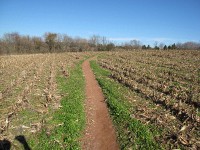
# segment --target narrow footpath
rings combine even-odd
[[[111,118],[110,118],[106,103],[105,103],[103,94],[101,89],[97,82],[89,64],[89,60],[86,60],[82,65],[83,73],[85,77],[86,83],[86,95],[85,108],[87,121],[86,123],[86,127],[82,141],[82,149],[85,150],[118,150],[119,148],[116,137],[114,128],[112,124]]]

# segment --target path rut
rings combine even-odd
[[[106,103],[105,103],[103,94],[101,89],[97,82],[89,64],[89,60],[86,60],[82,65],[83,73],[85,77],[86,82],[86,86],[85,88],[86,92],[86,96],[85,107],[87,121],[86,123],[86,127],[82,141],[82,149],[87,150],[118,150],[119,148],[116,137],[114,128],[112,124],[111,118],[110,118]]]

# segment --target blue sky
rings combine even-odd
[[[145,44],[151,44],[156,41],[163,42],[167,44],[175,42],[195,41],[200,43],[200,0],[97,0],[23,0],[0,0],[0,37],[5,33],[12,32],[19,32],[20,34],[27,35],[41,36],[46,32],[65,33],[73,37],[78,36],[88,38],[94,34],[105,36],[115,42],[125,42],[132,39],[136,39]]]

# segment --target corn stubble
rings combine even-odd
[[[129,101],[133,107],[132,117],[137,119],[145,124],[152,125],[161,131],[160,136],[154,138],[165,147],[163,148],[170,149],[178,148],[191,149],[200,149],[200,82],[199,69],[200,61],[200,51],[137,51],[131,52],[111,52],[98,59],[98,63],[104,68],[111,70],[111,78],[128,87],[138,95],[133,99],[129,99]]]
[[[50,131],[52,129],[56,126],[61,125],[52,124],[47,127],[46,122],[51,119],[53,112],[61,107],[60,100],[63,95],[61,95],[58,89],[56,80],[57,76],[63,76],[67,78],[69,77],[68,69],[74,67],[76,63],[80,61],[84,56],[84,54],[78,53],[68,53],[64,54],[44,54],[22,55],[1,56],[0,59],[0,125],[0,140],[6,139],[10,141],[13,145],[16,150],[20,147],[14,140],[16,136],[20,135],[24,135],[27,137],[35,135],[39,132],[44,128]]]

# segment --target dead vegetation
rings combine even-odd
[[[29,138],[31,136],[35,135],[39,132],[44,128],[46,128],[46,122],[52,119],[53,112],[61,107],[60,100],[63,95],[61,95],[57,86],[57,80],[56,82],[58,76],[65,76],[66,78],[70,76],[68,69],[74,67],[77,62],[84,58],[85,54],[83,53],[63,53],[61,54],[45,54],[23,55],[18,55],[4,56],[0,57],[0,112],[0,140],[7,139],[11,142],[15,149],[18,149],[19,147],[14,140],[16,136],[20,135],[24,135]],[[52,125],[48,126],[49,134],[56,125]]]
[[[199,76],[198,72],[200,63],[200,55],[199,51],[147,51],[135,51],[133,52],[112,52],[104,56],[99,59],[99,64],[103,67],[111,71],[111,75],[110,77],[128,87],[138,95],[133,98],[126,97],[132,105],[133,109],[132,117],[141,121],[142,123],[151,125],[160,130],[161,134],[155,138],[160,144],[161,142],[164,148],[171,149],[177,148],[190,149],[200,149],[200,115],[199,111],[200,107],[200,95]]]

